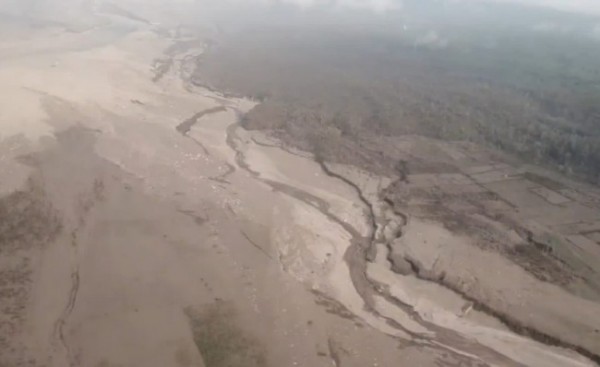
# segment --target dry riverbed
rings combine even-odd
[[[0,45],[0,87],[7,98],[0,101],[1,118],[0,247],[0,366],[245,366],[593,366],[599,336],[570,337],[567,344],[549,345],[516,331],[499,316],[477,307],[462,293],[415,270],[415,261],[435,275],[438,249],[417,245],[421,241],[432,246],[454,238],[439,225],[396,210],[379,194],[396,179],[371,175],[353,167],[320,161],[307,152],[298,151],[259,131],[246,131],[240,124],[240,117],[256,105],[256,101],[224,95],[188,82],[192,65],[207,47],[201,35],[164,29],[146,22],[105,17],[98,27],[78,33],[50,24],[14,30],[15,38]],[[547,288],[578,308],[577,320],[585,320],[592,329],[598,325],[597,304]],[[413,261],[403,273],[393,254]],[[486,258],[482,255],[465,263],[464,270]],[[495,292],[497,284],[481,284],[483,291]]]

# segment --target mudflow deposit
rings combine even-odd
[[[225,91],[201,79],[203,64],[219,33],[211,28],[179,26],[171,17],[171,5],[148,2],[144,13],[110,3],[69,8],[54,17],[3,15],[0,53],[0,366],[112,367],[129,366],[280,367],[507,366],[582,367],[600,363],[600,190],[472,143],[443,141],[416,135],[389,136],[365,134],[355,141],[335,130],[316,134],[332,140],[315,144],[306,143],[313,125],[307,123],[285,130],[268,121],[276,113],[241,92]]]

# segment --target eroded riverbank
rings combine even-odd
[[[324,161],[312,160],[324,176],[348,186],[360,208],[357,212],[364,219],[366,231],[361,233],[332,216],[324,201],[293,189],[288,185],[261,178],[262,174],[246,161],[243,151],[253,149],[277,149],[290,155],[289,159],[309,159],[304,155],[291,153],[279,148],[280,144],[257,144],[255,139],[247,138],[245,147],[241,148],[235,142],[243,141],[235,133],[238,128],[229,127],[226,131],[235,137],[227,139],[229,145],[235,152],[238,165],[249,171],[252,176],[266,183],[274,189],[282,191],[300,201],[310,198],[308,203],[328,218],[339,224],[350,234],[349,245],[339,261],[345,262],[354,288],[361,297],[363,304],[362,309],[376,319],[382,320],[397,331],[391,334],[448,351],[475,358],[482,362],[494,365],[540,364],[560,366],[571,363],[575,366],[587,365],[584,360],[571,353],[542,345],[510,332],[504,326],[502,321],[489,314],[471,315],[468,319],[463,319],[469,312],[478,313],[480,309],[473,311],[471,302],[452,290],[445,289],[446,295],[439,297],[431,293],[418,294],[424,286],[419,281],[428,283],[433,280],[419,277],[412,281],[398,281],[390,269],[384,270],[381,263],[370,263],[367,253],[379,242],[384,245],[378,251],[387,250],[390,242],[400,238],[403,228],[410,220],[406,215],[396,214],[391,218],[382,211],[391,210],[386,202],[380,198],[380,192],[371,192],[372,200],[376,200],[382,216],[376,218],[374,206],[366,197],[359,185],[364,185],[366,178],[358,176],[358,181],[363,180],[362,184],[357,184],[341,174],[333,172]],[[444,321],[438,318],[423,317],[413,297],[424,298],[420,303],[433,302],[429,307],[440,315],[446,313],[451,318]],[[395,226],[396,230],[386,233],[385,226],[378,228],[377,223],[383,223],[387,226]],[[351,310],[357,310],[339,298],[335,298]],[[398,292],[399,284],[408,288]],[[348,167],[341,167],[342,172],[353,169]],[[449,306],[448,310],[443,309],[449,303],[459,306]],[[370,325],[378,328],[379,323],[375,322]],[[389,329],[384,328],[380,331],[389,333]],[[287,181],[279,175],[279,181]],[[474,337],[477,342],[469,341]],[[413,265],[413,271],[419,272]],[[424,301],[429,297],[434,297],[428,301]],[[382,257],[387,259],[389,254]]]
[[[27,163],[26,172],[44,195],[44,205],[57,210],[48,223],[61,223],[61,234],[44,237],[36,248],[20,248],[19,256],[27,258],[31,281],[23,282],[22,323],[14,326],[14,345],[0,351],[0,362],[12,365],[28,361],[30,366],[223,366],[237,358],[246,366],[369,366],[510,365],[579,366],[593,365],[588,360],[568,350],[546,346],[513,333],[495,319],[475,309],[461,295],[430,281],[407,255],[408,269],[403,275],[393,254],[396,241],[407,240],[417,220],[389,203],[380,193],[394,182],[394,178],[372,175],[353,167],[324,161],[285,144],[263,132],[246,130],[240,124],[242,116],[256,105],[256,101],[226,95],[192,84],[188,67],[206,50],[202,37],[178,36],[178,32],[158,32],[146,23],[122,34],[112,45],[99,44],[95,31],[74,35],[85,46],[75,52],[33,53],[37,61],[50,63],[53,67],[28,66],[27,72],[38,77],[20,81],[9,76],[25,67],[0,60],[5,92],[25,88],[42,91],[19,96],[26,105],[35,106],[49,135],[42,141],[2,141],[2,148],[13,155],[2,156],[17,166]],[[1,252],[1,263],[16,262],[15,252]],[[36,80],[68,80],[70,84],[40,83]],[[68,77],[75,71],[81,78]],[[163,65],[154,60],[169,60]]]

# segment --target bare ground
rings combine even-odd
[[[495,185],[509,174],[496,167],[498,177],[481,176],[480,166],[498,163],[486,158],[452,162],[440,159],[439,150],[465,156],[471,148],[411,137],[383,144],[390,161],[406,159],[406,166],[380,165],[370,172],[295,149],[262,132],[243,129],[241,117],[257,103],[192,85],[188,64],[201,55],[200,36],[192,41],[154,30],[152,25],[137,20],[134,28],[125,31],[108,23],[104,32],[68,33],[49,43],[44,27],[26,41],[10,44],[19,51],[0,61],[2,88],[24,111],[7,109],[2,130],[23,134],[19,149],[12,149],[14,142],[3,135],[2,158],[26,170],[29,181],[0,200],[0,253],[2,297],[0,340],[0,366],[388,366],[407,365],[430,366],[587,366],[597,359],[598,336],[593,271],[573,275],[562,282],[541,278],[525,262],[542,262],[522,246],[544,238],[537,225],[519,229],[513,224],[535,219],[551,230],[561,224],[527,213],[512,217],[517,202]],[[544,255],[564,274],[583,260],[551,241]],[[435,198],[416,195],[414,190],[436,187],[470,190],[472,186],[490,193],[475,200],[460,200],[444,191]],[[364,169],[376,152],[370,141],[341,143],[328,146],[332,153],[354,151]],[[483,212],[487,243],[477,236],[483,231],[449,222],[441,209],[458,211],[466,223]],[[582,224],[597,211],[559,206],[580,213]],[[171,59],[169,67],[150,68],[154,59]],[[61,49],[76,40],[77,52]],[[446,176],[448,166],[459,176]],[[118,11],[120,17],[131,17],[128,12]],[[574,285],[569,279],[585,280]]]

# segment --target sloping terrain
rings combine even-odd
[[[0,99],[0,267],[0,366],[205,366],[209,367],[288,366],[595,366],[599,348],[597,218],[600,211],[598,190],[472,143],[443,141],[416,135],[382,135],[383,129],[367,134],[350,126],[325,123],[303,100],[279,102],[276,109],[241,95],[249,92],[206,85],[198,78],[219,34],[206,25],[182,26],[178,5],[159,17],[163,7],[133,7],[134,2],[105,7],[83,7],[77,21],[27,18],[4,24],[13,38],[0,41],[0,87],[6,98]],[[259,118],[262,109],[286,122]],[[73,30],[85,18],[94,27]],[[313,89],[316,97],[338,89]],[[360,119],[363,105],[352,105]],[[321,111],[331,111],[326,98]]]

